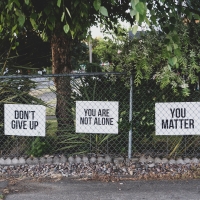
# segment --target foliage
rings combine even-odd
[[[181,92],[184,96],[188,96],[190,92],[191,86],[192,88],[198,83],[199,69],[199,42],[198,35],[195,40],[193,36],[199,32],[200,24],[192,24],[192,23],[187,26],[180,22],[180,23],[176,25],[176,29],[179,34],[179,38],[181,45],[179,50],[175,44],[172,50],[169,45],[168,47],[165,43],[166,38],[164,33],[159,31],[148,31],[140,34],[139,39],[135,37],[131,41],[128,37],[127,40],[123,42],[121,48],[121,52],[118,56],[118,64],[117,69],[121,71],[125,71],[134,74],[134,82],[136,86],[142,84],[142,81],[153,79],[160,85],[161,89],[170,86],[174,91],[176,93],[180,91],[180,88],[182,88]],[[169,52],[167,48],[171,51],[170,55],[174,55],[173,59],[169,62],[173,62],[173,64],[169,64],[168,60]],[[175,56],[175,52],[179,52],[179,57]],[[191,26],[193,27],[191,30]]]
[[[47,138],[36,137],[31,144],[30,147],[29,151],[27,153],[28,155],[36,157],[39,157],[45,154],[49,154],[53,151],[52,150],[51,146]]]
[[[0,63],[1,75],[27,74],[33,73],[36,70],[40,70],[45,67],[50,66],[50,43],[46,42],[43,42],[41,38],[35,32],[31,31],[26,31],[26,34],[22,33],[23,34],[19,34],[17,38],[15,38],[15,42],[19,45],[14,49],[13,50],[12,45],[10,45],[8,36],[0,37],[0,45],[1,47],[0,52],[1,58]],[[37,51],[39,46],[41,51]]]
[[[62,135],[59,136],[59,141],[60,146],[59,150],[64,151],[68,154],[80,154],[89,153],[100,154],[106,151],[108,153],[117,153],[116,150],[123,151],[124,147],[127,151],[129,123],[128,125],[128,121],[129,93],[129,89],[125,87],[121,76],[110,75],[106,76],[99,75],[93,77],[81,76],[77,79],[72,80],[72,85],[73,91],[72,97],[74,101],[120,101],[119,114],[120,119],[119,124],[119,135],[105,134],[97,134],[71,133],[67,130],[63,130]],[[71,109],[74,113],[75,108]],[[123,89],[123,93],[121,93],[121,89]],[[74,118],[75,114],[73,113]]]
[[[165,39],[166,34],[160,31],[153,31],[139,32],[131,38],[129,34],[127,38],[119,40],[117,45],[110,52],[120,49],[121,52],[117,55],[113,53],[116,66],[116,70],[121,71],[128,72],[128,74],[133,74],[134,79],[133,94],[133,152],[141,152],[145,149],[155,152],[168,152],[171,156],[179,153],[179,155],[192,150],[192,145],[188,143],[183,150],[183,143],[186,139],[186,135],[178,139],[178,143],[167,142],[166,139],[159,139],[159,137],[155,136],[155,111],[154,107],[156,102],[170,102],[199,101],[200,94],[199,91],[199,72],[200,68],[199,63],[199,36],[198,36],[200,25],[194,22],[191,22],[186,25],[181,21],[176,25],[176,29],[179,35],[179,38],[181,45],[179,50],[175,44],[173,49],[165,43],[166,37]],[[109,50],[110,41],[105,41],[104,39],[105,46],[100,45],[102,52]],[[170,64],[168,61],[169,52],[175,57],[169,62],[177,62]],[[177,60],[174,51],[181,51]],[[198,139],[194,137],[194,142],[191,143],[196,145]],[[169,150],[164,149],[163,146],[167,146]],[[174,94],[170,92],[174,90]],[[106,58],[106,56],[101,57]]]
[[[97,56],[101,62],[106,62],[113,63],[115,59],[117,53],[116,49],[117,51],[117,44],[111,39],[103,40],[105,39],[98,39],[96,43],[94,48],[93,49],[93,54],[97,55]]]
[[[123,5],[118,1],[107,1],[103,0],[101,1],[97,0],[93,1],[81,1],[79,0],[75,1],[53,0],[45,0],[41,3],[33,0],[24,1],[16,0],[11,0],[7,2],[1,2],[0,6],[2,11],[2,15],[1,22],[2,24],[0,32],[4,31],[8,28],[12,35],[14,33],[18,34],[21,28],[25,26],[27,30],[28,29],[32,29],[41,31],[41,38],[46,39],[50,36],[52,32],[57,32],[58,30],[64,33],[69,34],[74,38],[82,37],[82,34],[86,35],[88,28],[93,25],[96,25],[98,21],[107,21],[110,25],[112,21],[117,22],[119,17],[126,18],[131,20],[130,14],[123,12],[130,8],[129,1],[124,1]],[[11,12],[11,16],[9,15]]]
[[[23,63],[19,64],[20,62],[20,56],[15,53],[17,52],[12,51],[8,44],[8,38],[4,37],[0,42],[0,50],[1,54],[0,61],[1,74],[2,76],[0,80],[0,129],[1,141],[0,145],[3,150],[4,148],[6,153],[8,149],[16,153],[15,149],[22,148],[18,150],[23,154],[27,143],[21,138],[22,144],[18,146],[20,147],[16,147],[17,142],[18,138],[6,136],[4,134],[4,104],[35,104],[46,105],[43,101],[35,97],[30,94],[31,89],[36,89],[36,83],[28,78],[7,78],[6,75],[13,75],[18,74],[18,70],[25,71],[30,67],[31,63],[25,63],[25,60],[22,59]]]

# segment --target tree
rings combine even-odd
[[[131,18],[129,14],[121,11],[126,11],[129,7],[129,1],[124,1],[124,5],[119,2],[109,1],[99,2],[101,1],[80,1],[50,0],[52,1],[46,0],[40,2],[36,0],[10,0],[7,2],[4,1],[0,3],[1,13],[1,23],[0,30],[10,35],[11,41],[14,45],[16,44],[13,35],[17,35],[22,32],[26,32],[30,30],[33,30],[45,40],[51,40],[52,60],[52,73],[57,74],[70,73],[72,69],[71,60],[71,49],[75,39],[82,39],[86,36],[88,28],[92,25],[97,24],[97,21],[107,21],[110,26],[112,21],[117,22],[118,17],[127,18]],[[57,100],[56,115],[58,119],[58,126],[69,125],[73,125],[73,120],[71,114],[66,110],[70,110],[70,104],[71,90],[65,88],[70,88],[70,79],[65,77],[57,77],[54,79],[57,95]],[[110,21],[107,17],[109,11]]]

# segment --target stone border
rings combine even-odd
[[[123,163],[127,165],[131,164],[132,163],[142,163],[142,164],[146,163],[150,165],[152,167],[156,164],[162,163],[161,164],[189,164],[198,164],[200,163],[200,159],[199,159],[195,157],[191,159],[189,158],[183,158],[185,159],[179,158],[175,159],[171,158],[171,159],[164,158],[160,159],[159,157],[153,158],[149,156],[149,157],[142,156],[139,158],[135,158],[129,159],[122,157],[118,157],[112,158],[110,155],[93,157],[82,156],[82,157],[78,156],[72,157],[73,156],[68,157],[68,158],[62,155],[63,156],[48,156],[37,158],[30,158],[18,157],[20,158],[15,157],[11,159],[9,157],[4,159],[2,156],[0,159],[0,165],[4,166],[13,165],[22,165],[26,164],[28,165],[49,164],[56,164],[65,163],[67,162],[71,164],[76,163],[74,164],[83,163],[104,163],[102,162],[109,163],[114,163],[115,165],[119,165]]]

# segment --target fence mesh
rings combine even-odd
[[[199,156],[200,152],[200,137],[197,135],[183,135],[179,132],[175,135],[155,135],[155,104],[163,102],[199,102],[200,92],[195,87],[191,89],[191,93],[189,97],[185,97],[178,91],[175,95],[169,87],[161,90],[154,80],[144,82],[138,87],[133,86],[132,112],[133,118],[132,123],[129,122],[130,85],[129,76],[116,73],[98,74],[79,74],[34,76],[0,77],[0,132],[1,136],[0,141],[0,146],[1,156],[28,156],[32,155],[38,157],[47,154],[82,155],[93,155],[102,154],[128,156],[129,132],[132,124],[132,148],[131,152],[132,156],[144,155],[173,157],[182,156]],[[93,101],[94,105],[89,107],[85,104],[83,111],[86,118],[82,118],[82,123],[88,124],[91,116],[98,116],[98,110],[94,108],[96,102],[110,102],[114,103],[110,110],[116,110],[115,103],[118,102],[118,134],[112,134],[104,132],[97,128],[86,133],[80,131],[76,134],[76,116],[77,102],[90,102]],[[113,123],[109,116],[109,111],[105,109],[99,115],[104,115],[104,121],[96,121],[96,123]],[[159,107],[159,117],[163,117],[166,114],[165,107]],[[32,109],[24,109],[23,104],[40,106]],[[189,104],[188,109],[194,109],[193,104]],[[9,107],[13,104],[18,107]],[[184,109],[182,114],[184,116]],[[43,108],[46,109],[45,113]],[[32,128],[29,132],[30,127]]]

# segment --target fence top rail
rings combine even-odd
[[[24,78],[40,78],[57,77],[68,77],[85,76],[97,76],[101,75],[99,76],[108,75],[126,75],[126,73],[116,72],[95,72],[91,73],[77,73],[61,74],[53,74],[37,75],[12,75],[4,76],[0,76],[0,79],[7,79]]]

